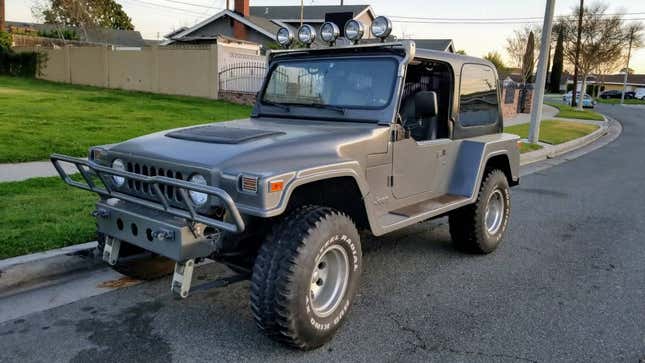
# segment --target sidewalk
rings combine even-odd
[[[57,176],[58,174],[54,167],[50,161],[35,161],[37,162],[15,163],[0,164],[0,182],[19,181],[25,180],[30,178],[39,177]],[[66,172],[70,173],[74,173],[78,172],[75,166],[67,163],[61,163],[61,165]]]
[[[509,118],[504,118],[504,126],[511,126],[519,124],[528,123],[530,122],[530,113],[518,113],[515,117]],[[555,118],[555,115],[560,111],[556,108],[545,104],[543,104],[542,111],[542,120],[547,119],[551,119]],[[579,119],[574,121],[580,121]]]

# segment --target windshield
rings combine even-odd
[[[389,104],[393,93],[397,66],[396,60],[389,58],[370,58],[362,57],[347,59],[326,59],[287,61],[279,63],[273,68],[262,98],[262,102],[269,104],[301,105],[306,106],[327,106],[331,108],[348,108],[365,109],[384,108]]]

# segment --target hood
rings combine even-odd
[[[389,128],[378,124],[345,122],[287,119],[253,118],[195,126],[172,130],[168,130],[132,139],[109,147],[109,151],[129,156],[141,157],[223,171],[227,173],[252,172],[262,175],[282,173],[330,163],[352,160],[363,161],[368,154],[387,152],[387,137]]]

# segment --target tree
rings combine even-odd
[[[454,53],[462,55],[467,55],[466,51],[463,49],[459,49],[461,50],[458,50]]]
[[[587,83],[588,76],[602,64],[613,61],[622,56],[628,40],[625,31],[621,14],[607,14],[607,4],[596,3],[592,5],[584,7],[580,31],[580,42],[578,62],[578,69],[582,79],[582,85],[577,106],[581,110]],[[574,64],[576,59],[576,41],[567,41],[564,50],[565,57]],[[566,28],[565,38],[572,40],[577,39],[578,27],[577,22],[572,20]],[[580,9],[576,8],[574,12],[576,19]]]
[[[557,32],[557,39],[555,51],[553,59],[553,64],[551,69],[550,86],[550,93],[557,93],[560,91],[560,87],[564,63],[564,29],[558,25]]]
[[[100,27],[104,28],[126,30],[133,30],[134,28],[130,18],[119,4],[114,0],[49,0],[42,6],[35,8],[34,13],[43,19],[45,23],[84,28]]]
[[[506,44],[505,49],[511,61],[511,66],[520,68],[522,66],[529,35],[534,32],[534,40],[538,40],[534,46],[534,51],[533,58],[536,59],[538,55],[538,50],[540,46],[541,30],[540,26],[530,25],[518,30],[514,30],[513,35],[506,39]]]
[[[489,61],[494,65],[496,69],[500,79],[504,79],[510,74],[509,69],[505,66],[501,56],[498,51],[493,51],[487,53],[483,58]]]
[[[521,71],[522,73],[522,79],[523,83],[533,83],[533,73],[535,66],[535,42],[534,33],[530,31],[526,46],[526,49],[523,58]]]

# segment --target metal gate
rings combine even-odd
[[[228,92],[251,93],[256,93],[260,90],[267,71],[266,64],[258,62],[243,62],[239,63],[235,63],[227,66],[218,73],[219,77],[219,87],[220,91]]]

